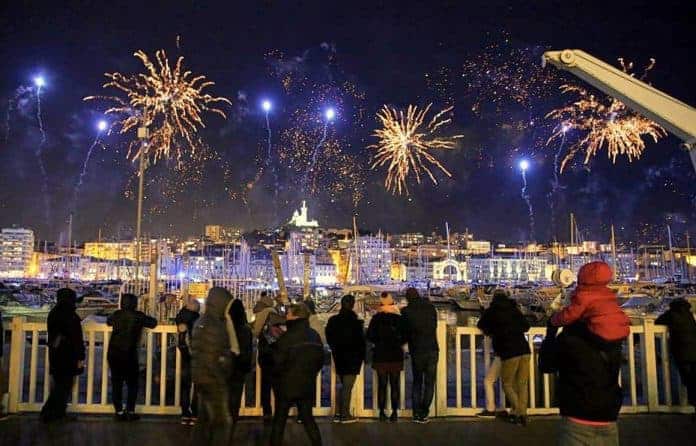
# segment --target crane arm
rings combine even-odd
[[[630,108],[659,124],[683,141],[690,154],[693,163],[696,169],[696,120],[696,109],[639,80],[624,72],[580,50],[572,50],[568,49],[561,51],[549,51],[544,53],[542,57],[542,67],[548,62],[560,69],[568,71],[605,93],[620,100]]]

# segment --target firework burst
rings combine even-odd
[[[370,167],[374,169],[388,165],[384,187],[393,194],[409,194],[407,183],[408,177],[412,170],[419,185],[422,177],[426,173],[433,183],[437,182],[430,165],[439,169],[449,177],[453,176],[442,163],[429,152],[434,149],[453,149],[456,144],[455,140],[463,135],[446,136],[437,136],[438,129],[450,123],[452,118],[442,118],[454,108],[449,106],[438,113],[424,126],[425,120],[432,104],[419,111],[418,106],[410,105],[405,112],[384,105],[376,115],[383,127],[375,130],[373,135],[379,139],[378,143],[367,147],[376,150]]]
[[[199,129],[205,127],[202,117],[204,112],[211,112],[226,118],[225,114],[218,106],[223,103],[232,104],[227,98],[213,96],[203,92],[206,88],[212,86],[214,82],[207,80],[204,75],[194,76],[191,71],[183,71],[183,57],[179,57],[172,68],[164,50],[160,50],[155,53],[155,61],[151,61],[144,51],[138,51],[133,54],[145,65],[146,73],[126,75],[117,72],[104,74],[110,80],[104,84],[103,88],[113,88],[125,94],[126,98],[115,96],[87,96],[84,100],[104,99],[115,104],[105,112],[123,117],[115,124],[119,134],[124,134],[139,127],[146,127],[151,131],[147,146],[132,142],[129,148],[129,154],[135,159],[145,151],[156,159],[174,157],[179,161],[185,151],[195,152],[197,145],[195,135]]]
[[[655,122],[632,111],[621,101],[612,97],[599,98],[587,90],[579,86],[566,84],[560,87],[562,92],[576,95],[577,99],[567,105],[549,112],[546,117],[559,122],[546,145],[556,140],[563,140],[567,131],[571,129],[584,135],[571,146],[560,165],[561,173],[569,161],[573,159],[578,152],[584,150],[585,155],[583,164],[587,164],[602,148],[606,147],[608,157],[614,164],[618,156],[626,156],[630,162],[641,157],[646,145],[643,138],[650,137],[655,142],[666,135],[665,129]],[[627,64],[619,58],[623,70],[629,74],[634,64]],[[643,80],[654,65],[653,59],[639,79]]]

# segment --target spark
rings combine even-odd
[[[232,104],[226,97],[215,97],[203,91],[214,84],[203,75],[193,76],[191,71],[183,69],[183,57],[178,57],[175,64],[171,66],[164,50],[160,50],[155,53],[155,61],[151,61],[144,51],[136,51],[133,55],[142,62],[145,68],[145,73],[125,75],[117,72],[104,74],[108,80],[102,87],[115,89],[125,94],[126,98],[115,96],[87,96],[84,100],[104,99],[115,104],[106,110],[106,114],[115,114],[123,118],[115,123],[121,135],[139,127],[147,127],[150,131],[149,142],[147,146],[135,141],[130,144],[129,155],[134,150],[133,160],[144,154],[153,156],[155,161],[161,158],[169,158],[173,155],[179,162],[186,151],[194,152],[199,148],[195,135],[199,129],[206,127],[202,116],[205,111],[227,117],[217,104]]]
[[[606,147],[608,157],[614,164],[618,156],[626,156],[630,162],[641,157],[646,146],[643,137],[650,137],[655,142],[666,135],[665,129],[657,123],[634,112],[618,99],[610,97],[599,98],[584,88],[574,85],[565,84],[560,87],[562,93],[573,93],[578,97],[570,103],[547,114],[547,118],[561,121],[547,141],[547,145],[557,139],[563,140],[569,128],[577,130],[582,136],[571,146],[561,163],[559,171],[563,171],[568,162],[572,160],[579,151],[585,150],[584,164],[586,165],[602,148]],[[633,67],[632,63],[627,64],[620,58],[621,66],[626,73],[633,75],[630,71]],[[643,80],[654,65],[653,59],[645,69],[640,79]]]
[[[383,126],[375,130],[373,135],[379,139],[378,143],[367,147],[377,151],[371,162],[372,169],[388,165],[386,178],[384,184],[386,189],[393,194],[409,194],[407,183],[407,178],[412,170],[419,185],[424,171],[436,185],[437,181],[428,163],[436,167],[449,177],[452,176],[445,166],[429,152],[434,149],[454,149],[456,140],[464,135],[455,135],[450,137],[436,136],[437,130],[451,122],[451,118],[443,119],[444,115],[452,110],[452,106],[446,108],[439,112],[426,125],[424,122],[432,104],[421,110],[416,106],[410,104],[406,112],[384,105],[376,116]]]

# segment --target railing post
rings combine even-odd
[[[8,390],[8,412],[13,413],[18,412],[18,405],[21,399],[20,391],[21,383],[23,379],[25,340],[25,336],[23,330],[23,325],[26,319],[20,316],[12,318],[11,326],[12,336],[10,350],[9,375]]]
[[[435,415],[439,417],[446,416],[447,414],[447,357],[448,353],[447,348],[447,325],[445,321],[438,320],[436,336],[440,351],[438,357],[435,399]]]
[[[657,383],[657,363],[655,343],[654,320],[645,318],[643,322],[644,330],[644,349],[643,353],[645,374],[647,391],[648,412],[653,412],[657,410],[659,401],[659,391]]]

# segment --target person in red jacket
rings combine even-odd
[[[628,337],[630,332],[630,321],[618,305],[616,293],[606,286],[612,281],[613,275],[612,269],[605,262],[595,261],[585,265],[579,270],[577,287],[571,298],[571,304],[556,313],[551,317],[551,324],[555,326],[565,326],[570,325],[577,321],[583,321],[589,332],[607,342],[613,342],[620,341]]]

